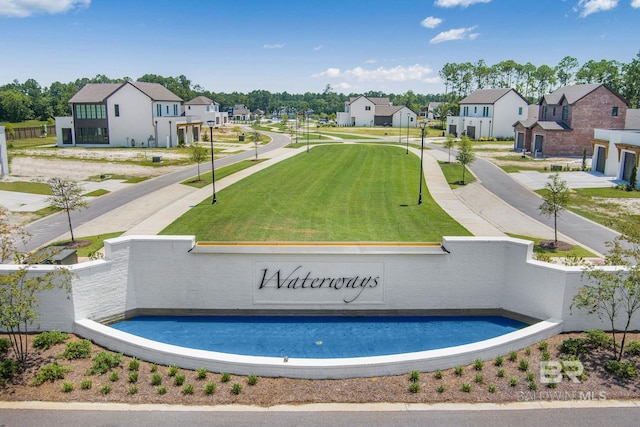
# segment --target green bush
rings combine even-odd
[[[135,372],[139,370],[140,363],[138,359],[134,358],[129,361],[128,369],[129,371],[133,371]]]
[[[92,388],[92,380],[90,379],[83,379],[80,386],[82,390],[88,390]]]
[[[192,384],[185,384],[182,390],[182,394],[187,395],[192,395],[194,392],[194,388]]]
[[[135,386],[130,386],[128,389],[128,394],[133,395],[138,393],[138,387],[134,385]]]
[[[241,384],[236,382],[237,383],[233,383],[231,387],[231,393],[237,395],[242,391],[242,386]]]
[[[476,374],[474,380],[477,383],[483,383],[484,379],[484,375],[480,374]]]
[[[207,375],[208,372],[206,368],[200,368],[196,370],[198,380],[199,379],[205,379]]]
[[[630,356],[639,356],[640,354],[640,342],[635,341],[631,340],[625,349],[625,353]]]
[[[530,348],[526,348],[525,350],[525,354],[528,356],[532,355],[531,354],[531,350]]]
[[[182,386],[186,378],[184,374],[176,374],[174,377],[173,382],[175,386]]]
[[[509,359],[512,363],[513,362],[517,361],[518,357],[518,355],[517,351],[512,351],[510,352],[509,353]]]
[[[528,384],[528,388],[533,391],[536,391],[537,389],[537,383],[536,385],[535,381],[529,381]]]
[[[585,330],[586,339],[586,343],[591,346],[597,347],[606,348],[610,347],[613,343],[612,337],[605,332],[601,330]]]
[[[155,386],[159,386],[162,382],[162,375],[158,373],[154,373],[151,378],[151,385]]]
[[[524,372],[528,370],[529,366],[529,361],[526,359],[521,359],[519,363],[519,370]]]
[[[518,383],[518,378],[514,376],[513,376],[509,378],[509,382],[512,387],[515,387]]]
[[[437,387],[437,392],[440,393],[444,393],[445,389],[445,386],[441,384]]]
[[[11,342],[9,339],[5,338],[0,338],[0,358],[4,357],[8,352],[8,351],[11,347]]]
[[[16,376],[19,370],[19,366],[18,362],[12,359],[5,359],[0,362],[0,384],[2,384]]]
[[[417,382],[410,382],[409,387],[409,391],[412,393],[418,393],[420,390],[420,384]]]
[[[228,382],[230,379],[230,374],[226,372],[225,372],[221,374],[221,382]]]
[[[109,376],[109,380],[112,382],[114,382],[118,381],[119,377],[119,372],[117,371],[112,371]]]
[[[464,392],[469,393],[471,390],[471,385],[468,383],[462,383],[461,390]]]
[[[475,359],[474,363],[474,367],[476,371],[478,371],[482,370],[485,362],[478,358],[479,359]]]
[[[436,379],[441,379],[443,378],[443,374],[441,370],[437,370],[434,375]]]
[[[636,366],[634,362],[630,361],[625,362],[621,362],[616,360],[611,360],[605,364],[605,369],[617,377],[623,379],[628,379],[635,378],[637,375]]]
[[[491,393],[495,393],[496,391],[496,386],[493,384],[489,384],[488,389],[489,392]]]
[[[47,381],[53,382],[58,379],[64,379],[66,373],[72,370],[70,367],[66,367],[61,365],[54,361],[53,363],[43,366],[39,369],[32,383],[34,385],[39,385]]]
[[[256,375],[249,375],[247,380],[249,385],[251,385],[252,386],[257,384],[258,378]]]
[[[541,341],[538,345],[538,349],[542,352],[547,351],[548,349],[548,342],[546,341]]]
[[[535,380],[535,374],[534,376],[533,372],[527,372],[526,375],[526,380],[530,382]]]
[[[51,347],[56,344],[60,343],[68,339],[68,334],[58,331],[54,330],[52,331],[42,332],[35,337],[33,341],[33,346],[41,350],[45,350]]]
[[[544,350],[541,354],[541,359],[544,361],[549,361],[551,357],[550,353],[548,351]]]
[[[586,348],[587,340],[583,338],[568,338],[561,343],[558,347],[559,351],[562,353],[578,357],[586,353],[587,349]]]
[[[497,356],[494,360],[494,365],[498,367],[502,366],[503,364],[504,359],[503,356]]]
[[[155,390],[159,393],[158,394],[162,395],[166,394],[167,390],[165,386],[159,386],[155,388],[157,389]]]
[[[76,359],[87,358],[91,356],[92,348],[91,341],[85,339],[78,341],[67,342],[65,350],[60,356],[68,360],[72,360]]]
[[[111,391],[111,386],[108,384],[104,384],[100,389],[100,393],[104,395],[106,395],[110,393]]]
[[[178,367],[174,365],[170,365],[172,366],[169,366],[167,374],[170,377],[172,377],[176,375],[178,371]]]
[[[120,353],[100,352],[96,354],[92,360],[93,362],[92,366],[89,371],[89,374],[103,374],[107,372],[111,369],[115,367],[119,366],[122,360],[122,354]]]
[[[419,372],[414,370],[410,372],[409,379],[411,382],[415,382],[419,381],[420,375],[420,373]]]
[[[210,381],[205,384],[204,389],[205,394],[210,395],[214,393],[215,393],[216,388],[216,384]]]
[[[151,364],[150,368],[150,372],[153,373],[157,372],[158,366],[154,363],[155,364]]]
[[[131,383],[137,383],[139,374],[138,375],[138,371],[132,371],[134,372],[130,372],[128,376],[128,382]]]
[[[497,377],[502,378],[505,376],[505,370],[501,368],[497,370]]]
[[[74,385],[72,382],[66,381],[62,383],[62,390],[64,393],[68,393],[74,390]]]
[[[454,373],[456,376],[460,376],[462,375],[464,371],[464,367],[462,366],[457,366],[455,367],[454,368]]]

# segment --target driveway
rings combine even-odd
[[[623,182],[613,177],[594,172],[573,171],[575,172],[559,172],[560,178],[566,182],[569,188],[601,188],[612,187]],[[549,180],[549,176],[555,172],[524,171],[515,173],[511,173],[510,176],[523,185],[533,190],[543,189]]]

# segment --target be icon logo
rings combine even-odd
[[[562,381],[563,377],[566,377],[574,383],[580,383],[580,378],[584,370],[581,362],[573,360],[571,361],[544,361],[540,362],[540,381],[542,384],[559,383]]]

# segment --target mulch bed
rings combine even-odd
[[[151,384],[151,364],[141,360],[136,384],[128,383],[130,357],[124,355],[122,365],[114,370],[119,371],[119,380],[110,381],[109,373],[102,375],[90,375],[86,372],[92,365],[91,359],[65,360],[58,357],[65,349],[64,342],[44,351],[33,349],[26,370],[0,387],[0,399],[5,401],[118,402],[134,404],[145,403],[195,405],[215,405],[236,404],[270,406],[283,404],[400,402],[405,403],[466,402],[489,402],[498,403],[541,400],[571,400],[636,399],[640,397],[640,380],[636,378],[629,380],[618,380],[603,368],[612,351],[592,349],[582,358],[587,378],[578,384],[565,379],[553,389],[540,382],[541,351],[537,345],[518,351],[516,361],[512,361],[505,355],[502,367],[497,367],[493,360],[486,361],[480,371],[473,365],[465,366],[460,376],[452,369],[444,370],[439,380],[433,372],[420,372],[418,380],[419,390],[416,394],[409,391],[410,382],[409,375],[333,380],[309,380],[260,377],[255,385],[248,385],[248,377],[231,375],[228,382],[222,382],[220,373],[208,373],[206,380],[198,379],[195,371],[178,369],[186,378],[184,384],[194,385],[193,395],[182,394],[183,386],[175,386],[166,366],[158,366],[157,370],[167,391],[163,396]],[[73,368],[64,379],[35,386],[30,385],[39,367],[57,360],[60,364]],[[583,335],[579,334],[561,334],[547,340],[551,360],[568,359],[556,349],[563,340]],[[528,360],[528,370],[535,376],[536,390],[531,390],[524,371],[520,369],[521,360]],[[216,383],[216,392],[210,395],[203,393],[204,384],[210,381]],[[92,387],[88,390],[81,390],[81,380],[91,379]],[[75,388],[70,392],[62,392],[63,382],[71,382]],[[233,383],[243,386],[240,394],[232,394]],[[100,388],[108,383],[112,390],[107,394],[102,394]],[[640,340],[640,333],[633,333],[626,339]],[[105,349],[93,345],[93,355]],[[67,342],[81,339],[71,334]],[[498,377],[498,369],[504,369],[504,377]],[[136,394],[130,394],[130,387],[136,385]],[[463,384],[469,384],[468,392],[462,390]],[[511,385],[511,377],[516,378],[517,384]],[[636,357],[631,359],[636,365],[640,360]],[[490,385],[496,389],[493,393],[488,390]]]

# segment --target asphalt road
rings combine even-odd
[[[0,427],[59,426],[69,427],[100,426],[134,426],[139,427],[154,426],[279,426],[329,426],[333,427],[348,426],[383,426],[387,427],[400,426],[546,426],[574,427],[600,426],[617,427],[637,425],[640,412],[639,407],[612,407],[505,410],[459,410],[391,411],[311,411],[243,410],[239,408],[227,412],[219,411],[181,410],[175,411],[163,409],[160,405],[156,410],[113,411],[109,410],[54,410],[6,409],[0,410]]]
[[[191,166],[175,172],[157,177],[105,195],[93,200],[86,209],[71,212],[71,218],[74,229],[116,208],[155,191],[161,190],[165,187],[185,180],[197,175],[197,166]],[[31,251],[41,247],[52,240],[56,240],[69,231],[67,216],[63,211],[31,223],[23,228],[33,236],[22,251]],[[272,142],[258,148],[258,155],[283,147],[290,143],[290,139],[282,134],[263,132],[272,138]],[[215,161],[216,169],[244,160],[254,158],[256,153],[253,149],[216,160]],[[211,170],[211,162],[205,162],[200,165],[200,172],[206,172]]]
[[[468,166],[469,168],[479,180],[481,185],[514,208],[548,226],[552,229],[554,228],[553,219],[540,214],[539,207],[543,200],[538,195],[512,178],[496,165],[485,159],[477,157],[475,162]],[[563,211],[558,219],[558,232],[563,234],[603,255],[607,253],[608,249],[604,243],[614,240],[619,234],[610,229],[586,219],[569,211]],[[441,146],[429,145],[430,148],[445,151]],[[456,157],[452,149],[452,158]]]

